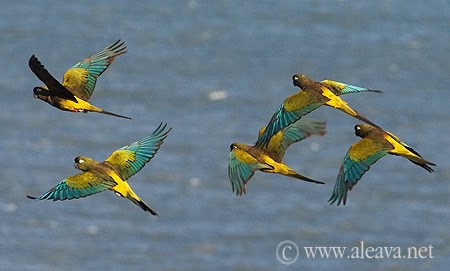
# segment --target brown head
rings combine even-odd
[[[359,124],[354,126],[355,134],[355,135],[360,137],[363,138],[367,137],[370,133],[376,130],[380,130],[379,129],[371,125],[367,124]]]
[[[230,152],[234,150],[232,149],[237,149],[238,148],[236,144],[237,143],[232,143],[230,146]]]
[[[232,143],[230,146],[230,151],[232,151],[234,149],[239,149],[243,150],[247,149],[245,148],[247,145],[239,143]]]
[[[49,102],[51,96],[50,92],[47,87],[34,87],[33,90],[33,97],[36,98],[37,98],[46,102]]]
[[[259,148],[240,143],[232,143],[230,146],[230,152],[234,150],[234,149],[238,149],[245,152],[250,153],[258,152],[259,150]]]
[[[74,166],[75,168],[83,171],[87,171],[95,162],[96,161],[88,157],[83,156],[79,156],[74,159]]]
[[[314,81],[306,75],[302,74],[294,74],[292,78],[294,86],[296,86],[302,89],[309,87],[312,87],[316,82]]]

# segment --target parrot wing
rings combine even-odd
[[[266,168],[271,168],[266,164],[260,163],[258,160],[246,152],[242,150],[238,149],[234,149],[230,151],[228,162],[228,171],[229,179],[231,183],[233,192],[236,192],[237,195],[241,195],[246,193],[246,185],[249,180],[253,175],[255,171]]]
[[[388,154],[392,147],[387,141],[376,141],[370,138],[364,138],[350,147],[341,166],[334,188],[333,193],[329,201],[330,205],[336,202],[338,206],[342,201],[345,206],[348,192],[354,186],[376,161]]]
[[[375,90],[356,86],[330,80],[324,80],[320,82],[327,87],[335,94],[339,96],[340,95],[349,93],[362,92],[366,92],[382,93],[382,91],[380,90]]]
[[[44,200],[44,199],[56,201],[61,200],[61,201],[66,200],[76,199],[86,197],[94,194],[99,193],[118,184],[112,180],[106,180],[95,175],[95,174],[88,172],[83,172],[83,173],[69,177],[65,179],[60,182],[54,187],[47,192],[37,198],[29,196],[28,197],[32,199]]]
[[[281,163],[285,153],[286,149],[292,144],[300,141],[312,135],[318,135],[323,136],[326,132],[325,126],[325,122],[313,120],[305,119],[302,118],[275,134],[270,140],[268,145],[266,149],[272,158],[277,162]],[[261,135],[263,133],[263,129],[260,132]]]
[[[161,123],[150,136],[148,136],[141,140],[134,142],[115,151],[106,159],[104,163],[107,163],[113,167],[123,180],[126,180],[133,175],[142,169],[146,163],[150,161],[154,156],[171,130],[172,128],[166,129],[167,124]]]
[[[33,73],[47,86],[50,93],[53,96],[77,102],[77,101],[73,94],[53,77],[41,63],[38,58],[32,55],[29,60],[29,66]]]
[[[76,96],[86,101],[92,96],[96,83],[98,77],[106,70],[116,57],[126,52],[126,46],[119,40],[104,49],[76,64],[64,73],[64,79],[62,84],[66,87]]]
[[[274,114],[266,127],[265,131],[258,137],[256,144],[257,147],[266,147],[271,139],[278,131],[282,130],[291,124],[297,121],[302,117],[307,114],[313,111],[325,103],[325,102],[321,97],[317,97],[312,93],[307,92],[303,91],[300,91],[289,97],[282,103]]]

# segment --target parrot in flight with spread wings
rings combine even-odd
[[[364,92],[372,92],[381,93],[381,90],[374,90],[360,87],[329,80],[324,80],[320,82],[314,81],[306,75],[301,74],[297,74],[292,77],[294,86],[298,86],[301,90],[285,99],[274,114],[268,124],[266,129],[259,142],[258,147],[267,146],[271,137],[276,133],[306,115],[323,105],[333,107],[346,113],[360,120],[377,127],[377,125],[364,117],[351,107],[343,100],[339,96],[347,93]]]
[[[128,199],[145,211],[157,216],[157,213],[146,204],[131,188],[127,182],[128,179],[142,169],[155,155],[172,128],[166,129],[167,124],[161,123],[151,135],[114,151],[105,161],[99,162],[89,157],[81,156],[75,158],[75,168],[83,171],[82,173],[69,177],[61,181],[47,192],[38,197],[26,196],[31,199],[60,201],[82,198],[101,192],[108,189],[116,193],[117,195]]]
[[[129,117],[107,111],[93,105],[88,102],[93,93],[97,79],[109,66],[117,56],[126,53],[126,47],[124,43],[119,40],[104,49],[76,64],[71,68],[65,72],[62,83],[55,79],[41,63],[35,55],[32,55],[29,60],[29,66],[32,71],[46,86],[34,87],[33,91],[34,97],[44,101],[57,108],[64,111],[79,112],[97,112],[123,118],[130,119]]]
[[[337,206],[342,202],[345,206],[348,192],[355,185],[376,161],[388,154],[404,157],[431,173],[434,170],[429,166],[436,166],[435,164],[426,160],[416,151],[393,134],[368,124],[359,124],[354,127],[356,136],[362,137],[361,140],[350,147],[341,166],[334,188],[331,198],[329,200],[330,205],[337,201]]]
[[[230,150],[228,162],[228,174],[232,187],[232,191],[239,195],[246,194],[246,185],[256,170],[268,173],[276,173],[308,182],[320,184],[324,183],[299,174],[282,162],[286,149],[292,144],[302,140],[312,135],[319,135],[323,136],[326,132],[325,127],[325,122],[316,121],[305,119],[301,119],[273,135],[266,147],[257,147],[262,135],[266,129],[266,127],[261,128],[257,142],[254,146],[247,145],[239,143],[234,143],[230,145]]]

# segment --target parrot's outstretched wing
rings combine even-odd
[[[270,154],[273,159],[278,162],[282,162],[286,149],[292,144],[300,141],[312,135],[318,135],[322,136],[326,133],[325,122],[313,120],[302,118],[275,134],[270,140],[266,148],[265,148]],[[262,135],[264,131],[264,127],[260,131],[260,135]]]
[[[65,72],[62,84],[66,87],[76,96],[86,101],[92,96],[96,83],[97,79],[109,66],[117,56],[126,53],[126,47],[124,43],[119,40],[104,49],[76,64],[71,68]]]
[[[383,157],[388,153],[392,146],[386,142],[377,142],[369,138],[364,138],[350,147],[341,166],[334,188],[333,193],[328,202],[332,204],[336,202],[338,206],[342,202],[345,206],[348,192],[354,186],[376,161]]]
[[[106,159],[104,163],[107,163],[113,167],[119,174],[122,179],[126,180],[143,168],[145,164],[151,160],[154,156],[171,130],[171,128],[166,129],[167,124],[160,123],[160,124],[150,136],[148,136],[141,140],[134,142],[115,151]]]
[[[261,163],[256,159],[245,151],[238,149],[232,149],[230,152],[228,162],[228,171],[229,179],[231,183],[232,187],[232,191],[239,195],[246,194],[246,185],[247,183],[253,175],[255,171],[266,168],[270,168],[270,166],[266,164]]]
[[[76,199],[86,197],[94,194],[99,193],[118,184],[112,180],[105,180],[99,177],[92,173],[88,172],[83,172],[83,173],[69,177],[65,179],[60,182],[54,187],[47,192],[42,195],[38,197],[27,196],[28,198],[42,200],[51,200],[55,201],[62,200],[60,201],[67,200]]]
[[[332,92],[339,96],[345,94],[349,93],[362,92],[367,92],[382,93],[382,91],[380,90],[375,90],[356,86],[339,82],[330,80],[324,80],[320,82],[328,87]]]
[[[29,66],[32,71],[48,88],[51,95],[64,99],[70,100],[76,102],[77,101],[73,94],[53,77],[41,63],[35,55],[32,55],[29,60]]]
[[[326,102],[318,97],[314,97],[312,93],[310,93],[303,91],[299,91],[293,95],[289,96],[278,108],[267,125],[265,131],[259,136],[257,141],[255,145],[258,147],[266,147],[271,139],[277,132],[282,130],[293,123],[297,121],[305,115],[313,111],[324,104]]]

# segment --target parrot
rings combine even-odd
[[[145,211],[157,217],[157,212],[148,206],[131,188],[127,182],[128,179],[142,169],[155,155],[171,130],[171,128],[166,129],[168,124],[160,123],[151,135],[116,150],[103,162],[98,162],[91,158],[84,156],[79,156],[74,159],[74,167],[84,172],[65,178],[47,192],[38,197],[27,196],[28,198],[38,200],[45,200],[62,201],[83,198],[103,191],[109,189],[116,193],[117,195],[128,199]]]
[[[362,138],[360,141],[352,145],[345,156],[338,175],[331,198],[329,200],[330,205],[337,201],[337,206],[342,202],[345,206],[348,192],[357,183],[376,161],[388,154],[404,157],[413,163],[425,169],[430,173],[434,171],[430,166],[436,166],[436,164],[426,160],[416,151],[391,132],[388,132],[368,124],[359,124],[354,126],[355,135]]]
[[[275,133],[313,111],[323,105],[331,106],[344,112],[358,119],[377,127],[380,127],[364,117],[352,108],[343,100],[339,96],[343,94],[368,91],[369,92],[381,93],[381,90],[374,90],[355,86],[329,80],[325,80],[321,82],[316,82],[307,76],[302,74],[297,74],[292,77],[294,86],[298,86],[301,90],[286,98],[274,114],[269,122],[260,142],[258,147],[266,146],[271,138]]]
[[[295,122],[274,134],[266,147],[258,147],[258,142],[266,129],[266,127],[261,128],[257,143],[252,146],[239,143],[234,143],[230,145],[230,151],[228,161],[228,174],[232,187],[232,191],[241,196],[246,193],[246,185],[256,170],[268,173],[276,173],[308,182],[319,184],[324,184],[323,182],[314,180],[305,176],[301,175],[282,162],[286,149],[292,144],[302,140],[312,135],[318,135],[322,136],[326,133],[325,126],[325,122],[306,119],[302,119]]]
[[[33,87],[33,96],[48,103],[53,106],[63,111],[78,112],[96,112],[127,119],[131,118],[104,110],[89,103],[88,101],[92,95],[96,84],[97,79],[109,66],[116,57],[126,53],[126,47],[124,43],[119,40],[104,49],[76,64],[71,68],[65,72],[62,83],[59,83],[47,70],[41,63],[35,55],[32,55],[29,60],[29,66],[31,70],[46,86]]]

